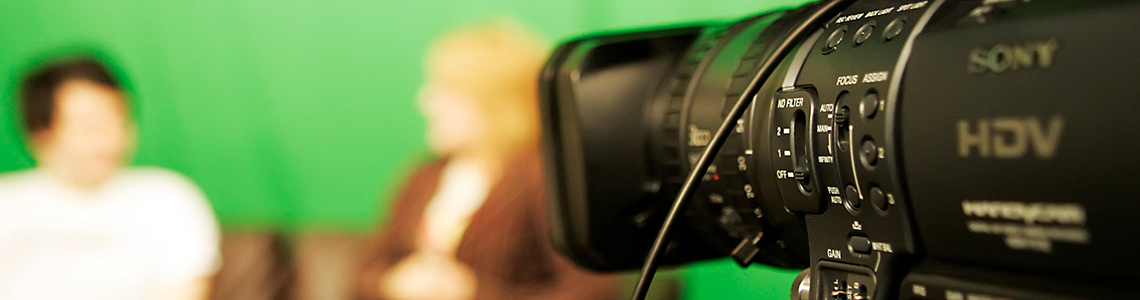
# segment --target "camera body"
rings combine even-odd
[[[793,299],[1093,299],[1128,297],[1128,285],[1139,278],[1140,257],[1129,254],[1140,237],[1128,217],[1139,209],[1130,184],[1140,173],[1140,129],[1125,117],[1140,110],[1140,56],[1140,39],[1132,33],[1140,29],[1140,3],[1133,1],[988,0],[982,1],[862,1],[855,1],[793,51],[758,89],[754,101],[705,174],[663,259],[669,265],[730,255],[744,266],[752,262],[806,270],[793,288]],[[560,250],[577,263],[600,271],[639,267],[683,179],[733,105],[744,93],[767,53],[814,5],[770,13],[732,22],[586,37],[566,43],[555,51],[541,78],[545,154],[550,181],[552,237]]]

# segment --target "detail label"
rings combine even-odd
[[[827,257],[833,259],[842,259],[842,251],[835,249],[827,249]]]
[[[917,284],[912,285],[912,292],[917,296],[926,297],[927,295],[927,290],[925,286]]]
[[[689,125],[689,146],[707,146],[711,140],[711,131],[706,129],[701,129],[694,125]]]
[[[1055,242],[1075,244],[1087,244],[1090,240],[1090,235],[1086,227],[1087,217],[1085,209],[1080,203],[1030,203],[1018,201],[963,200],[962,211],[965,216],[975,220],[968,220],[966,226],[970,232],[978,234],[1002,236],[1007,247],[1014,250],[1022,250],[1046,253],[1051,253]]]
[[[881,71],[875,72],[865,74],[863,78],[863,83],[873,83],[885,81],[888,79],[889,75],[888,71]]]
[[[909,4],[902,5],[896,10],[900,12],[909,10],[918,9],[924,7],[925,7],[928,2],[929,1],[920,1],[922,2],[917,2]]]
[[[777,108],[795,108],[802,107],[804,102],[804,98],[800,97],[795,98],[779,99],[777,103]]]
[[[872,250],[888,253],[893,253],[893,250],[890,244],[881,242],[873,242],[872,245]]]
[[[843,16],[837,19],[836,23],[843,23],[858,20],[863,18],[864,14],[865,13],[857,13],[859,14],[855,14]]]
[[[855,75],[839,76],[837,80],[837,86],[845,86],[854,85],[858,83],[859,83],[859,75]]]
[[[902,5],[895,7],[895,6],[863,12],[840,16],[835,22],[838,24],[843,23],[860,20],[865,18],[869,18],[886,15],[897,12],[900,12],[917,9],[927,6],[928,1],[921,1]]]
[[[865,15],[867,18],[876,16],[889,14],[895,10],[895,7],[888,7],[890,8],[881,9],[868,12]]]

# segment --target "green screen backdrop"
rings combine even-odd
[[[0,1],[0,173],[34,166],[23,145],[13,110],[16,86],[22,76],[45,57],[82,50],[106,57],[128,81],[140,125],[140,137],[135,164],[167,167],[191,177],[207,194],[224,228],[317,232],[364,232],[385,219],[386,199],[411,168],[426,157],[422,135],[424,125],[412,100],[422,80],[422,55],[435,37],[455,27],[503,15],[512,16],[553,42],[596,31],[634,28],[682,22],[735,19],[766,10],[803,4],[805,0],[746,1],[742,0],[575,0],[553,1],[513,0],[266,1],[262,0],[59,0],[51,1]],[[793,272],[757,267],[743,271],[725,260],[695,264],[679,271],[687,277],[687,299],[787,299]]]

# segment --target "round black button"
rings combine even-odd
[[[854,41],[856,46],[860,45],[870,38],[873,34],[873,32],[876,26],[877,25],[875,21],[870,21],[859,28],[859,29],[855,34]]]
[[[861,199],[858,191],[854,185],[848,185],[845,190],[845,194],[848,205],[852,208],[858,208],[861,204]]]
[[[873,166],[877,163],[878,157],[878,146],[871,140],[865,140],[860,151],[860,154],[863,161],[868,167]]]
[[[881,210],[886,210],[889,203],[888,202],[884,193],[881,189],[877,187],[873,187],[870,191],[869,197],[872,204],[873,205]]]
[[[860,111],[863,117],[867,119],[873,118],[879,109],[880,100],[875,92],[872,91],[865,95],[862,100],[860,106]]]
[[[828,38],[825,46],[822,50],[824,55],[833,52],[839,45],[842,41],[846,32],[848,26],[844,25],[834,30]]]
[[[906,22],[906,17],[898,17],[893,20],[889,23],[884,31],[883,36],[885,41],[890,41],[901,33],[903,29]]]

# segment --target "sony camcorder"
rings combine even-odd
[[[1125,117],[1140,112],[1140,1],[1015,0],[923,1],[855,0],[818,22],[808,18],[822,3],[764,14],[729,23],[712,23],[584,37],[564,44],[554,52],[541,78],[545,155],[550,186],[552,235],[558,248],[576,263],[597,270],[629,270],[641,266],[688,174],[701,174],[690,201],[679,214],[660,261],[668,265],[729,255],[742,265],[753,263],[804,269],[792,288],[795,299],[935,299],[958,300],[1046,299],[1128,299],[1140,294],[1139,226],[1130,221],[1140,214],[1140,185],[1140,124]],[[694,170],[726,120],[735,122],[705,170]],[[817,22],[787,55],[771,55],[804,22]],[[734,103],[752,101],[738,121],[731,118]],[[768,59],[775,63],[770,75],[757,73]]]

